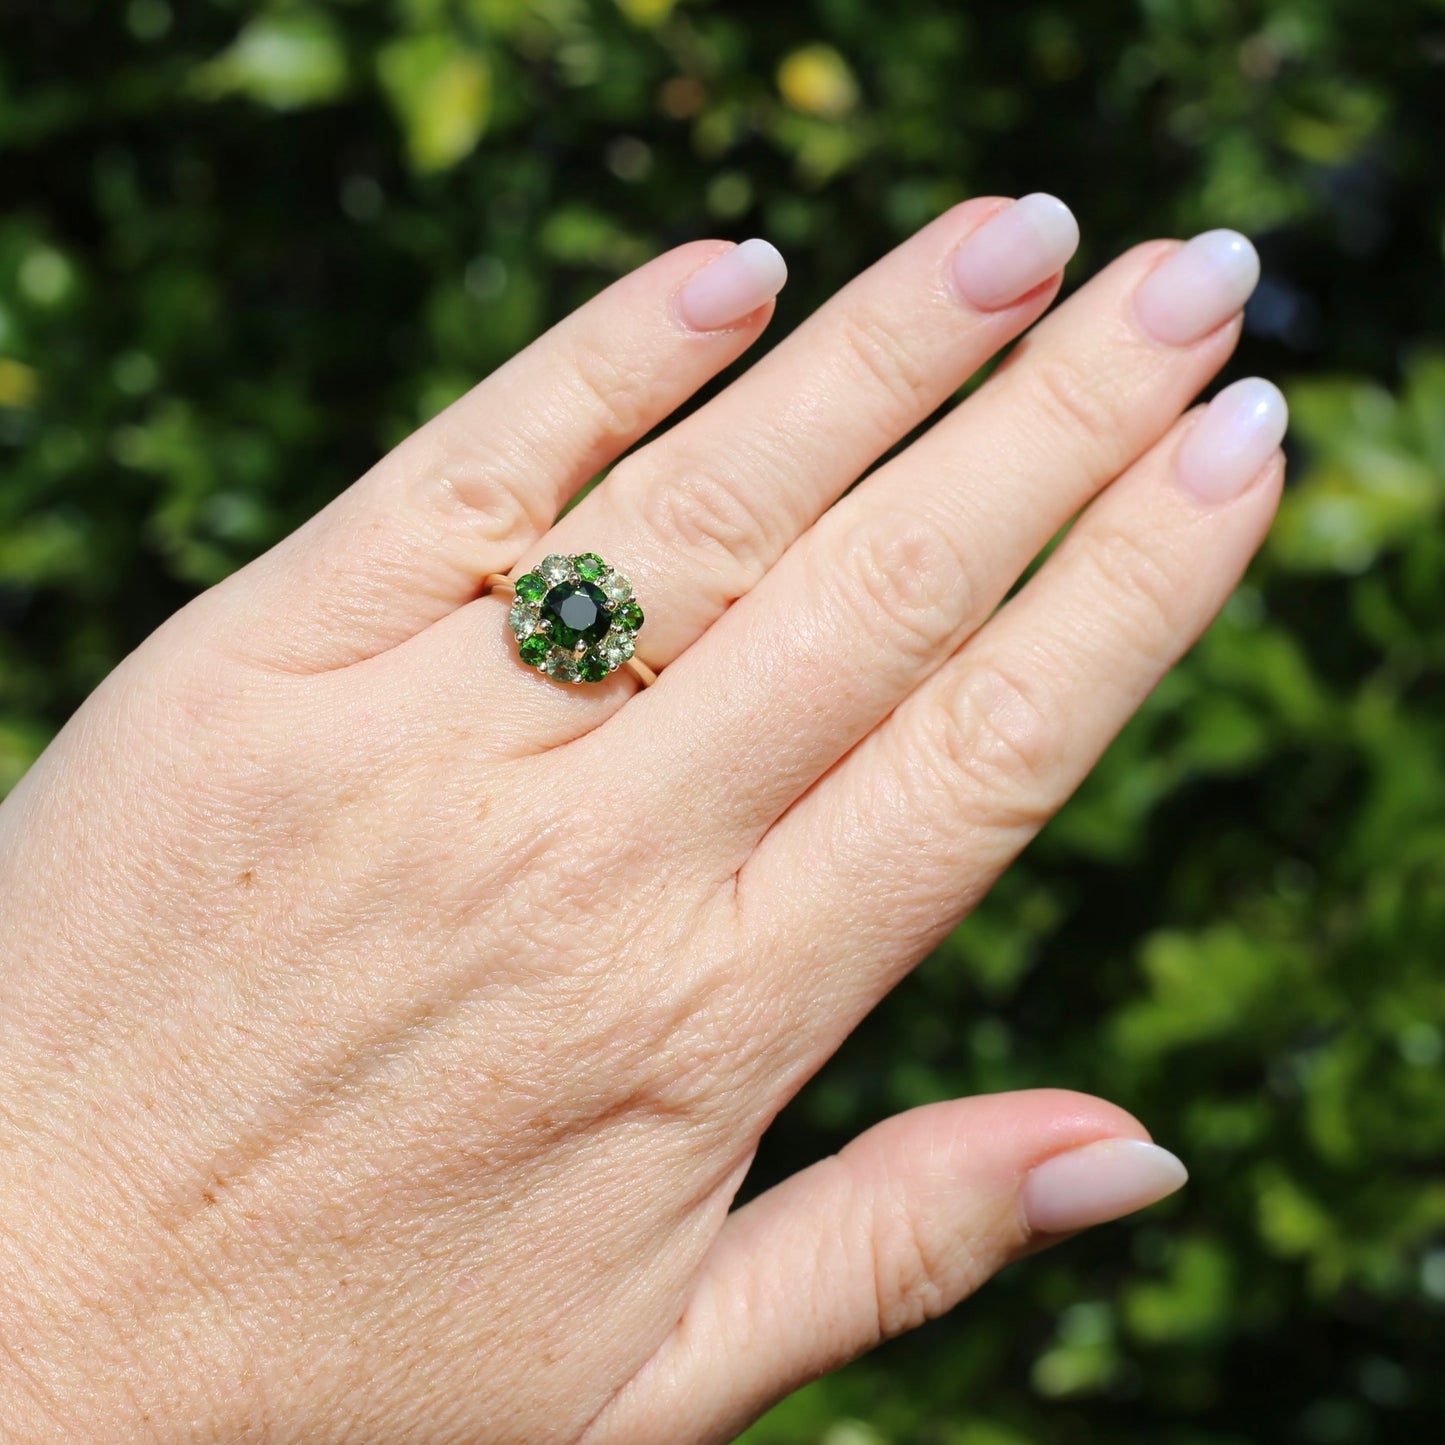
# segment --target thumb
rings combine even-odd
[[[1188,1177],[1178,1158],[1150,1143],[1144,1127],[1115,1105],[1064,1090],[1035,1090],[932,1104],[891,1118],[862,1134],[840,1153],[805,1169],[730,1215],[707,1259],[685,1311],[663,1346],[594,1421],[585,1445],[645,1445],[650,1442],[728,1441],[790,1391],[948,1310],[1009,1262],[1078,1230],[1120,1217],[1176,1191]]]

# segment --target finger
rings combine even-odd
[[[1056,295],[1062,267],[1077,244],[1077,227],[1066,207],[1052,197],[1031,196],[1012,204],[1000,198],[977,199],[953,208],[866,271],[708,404],[630,457],[522,557],[525,568],[549,553],[597,552],[629,576],[648,614],[637,654],[654,667],[664,666],[697,638],[733,600],[751,590],[790,543],[878,457],[939,406],[993,353],[1035,319]],[[470,633],[456,642],[459,654],[471,649]],[[489,629],[493,617],[480,615],[475,622]]]
[[[1183,346],[1164,341],[1141,324],[1141,300],[1191,256],[1190,247],[1158,242],[1122,257],[1037,327],[1000,374],[833,508],[755,590],[671,668],[670,685],[618,720],[622,728],[646,725],[655,738],[652,775],[659,790],[693,785],[699,758],[710,764],[699,785],[724,839],[731,821],[745,850],[798,795],[879,722],[987,618],[1041,548],[1077,510],[1160,437],[1228,356],[1237,340],[1240,308],[1257,268],[1218,275],[1206,334]],[[1233,237],[1251,261],[1249,242]]]
[[[844,1029],[950,929],[1075,788],[1154,685],[1217,614],[1267,530],[1278,500],[1284,466],[1277,447],[1286,425],[1285,401],[1270,383],[1250,379],[1228,388],[1189,418],[1086,511],[1033,579],[876,731],[779,820],[742,869],[736,884],[744,913],[782,936],[802,941],[794,978],[781,978],[778,1006],[806,1042],[807,1028],[795,1009],[809,1009],[828,1037]],[[839,1018],[825,1012],[830,994],[851,1000]]]
[[[1078,1230],[1134,1212],[1177,1190],[1188,1176],[1178,1158],[1152,1144],[1136,1119],[1101,1100],[1057,1090],[1038,1090],[930,1105],[884,1121],[832,1157],[799,1173],[734,1213],[716,1242],[684,1314],[662,1347],[583,1435],[585,1445],[615,1445],[643,1440],[728,1441],[785,1394],[955,1306],[1009,1262]]]
[[[581,486],[749,346],[763,330],[786,272],[780,255],[764,241],[736,245],[702,240],[676,248],[617,281],[562,321],[407,439],[369,473],[279,545],[216,590],[233,644],[269,661],[302,671],[336,667],[387,650],[477,595],[480,579],[490,572],[506,572]]]

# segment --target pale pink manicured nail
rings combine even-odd
[[[1217,394],[1187,433],[1177,449],[1174,465],[1177,477],[1186,490],[1205,502],[1224,502],[1239,494],[1260,470],[1282,441],[1289,420],[1286,400],[1275,385],[1258,377],[1235,382]]]
[[[1032,1169],[1022,1188],[1022,1203],[1030,1229],[1043,1234],[1067,1233],[1116,1219],[1164,1198],[1181,1187],[1189,1175],[1177,1156],[1151,1143],[1132,1139],[1106,1139],[1054,1156]]]
[[[953,259],[955,281],[966,300],[983,310],[1000,309],[1019,298],[1061,269],[1075,252],[1080,234],[1074,215],[1062,201],[1043,193],[1034,193],[1021,198],[986,222],[960,245]]]
[[[1254,290],[1260,275],[1259,257],[1250,241],[1236,231],[1221,229],[1198,234],[1161,263],[1139,286],[1135,298],[1136,312],[1145,329],[1156,339],[1171,345],[1188,345],[1208,333],[1237,312]]]
[[[720,329],[740,320],[780,292],[787,275],[786,263],[775,247],[766,240],[755,238],[746,240],[709,262],[682,287],[676,298],[677,310],[685,324],[696,330]]]

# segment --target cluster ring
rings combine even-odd
[[[636,635],[645,618],[628,579],[594,552],[574,555],[551,554],[514,582],[501,573],[486,576],[482,590],[513,597],[507,621],[516,639],[521,660],[557,680],[576,683],[601,681],[624,665],[647,687],[657,679],[654,671],[634,655]]]

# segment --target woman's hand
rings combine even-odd
[[[0,1415],[14,1439],[575,1442],[614,1445],[725,1439],[799,1383],[949,1307],[1013,1257],[1168,1193],[1183,1173],[1131,1117],[1102,1102],[1052,1091],[974,1099],[913,1111],[729,1216],[760,1133],[852,1028],[962,916],[1069,793],[1157,679],[1219,609],[1267,527],[1280,487],[1283,402],[1264,382],[1239,383],[1202,412],[1179,415],[1230,354],[1256,262],[1240,237],[1149,243],[1119,259],[1043,322],[977,392],[831,507],[855,479],[1049,306],[1077,232],[1062,205],[981,198],[951,210],[860,277],[719,396],[624,460],[560,522],[568,498],[759,336],[783,276],[765,245],[685,244],[613,285],[425,427],[298,532],[175,616],[106,680],[0,812],[0,1146]],[[519,662],[503,598],[478,595],[480,578],[590,550],[629,574],[648,616],[638,652],[662,677],[644,692],[626,670],[592,686],[558,683]],[[1039,550],[1082,507],[1076,526],[1016,597],[997,606]]]

